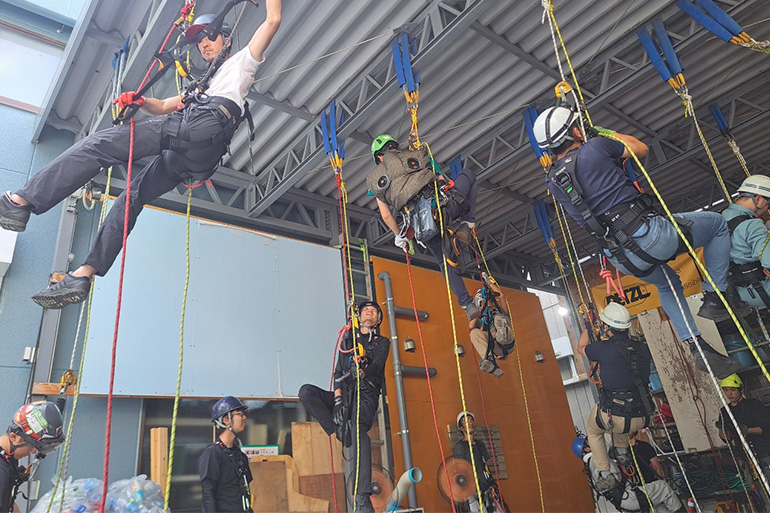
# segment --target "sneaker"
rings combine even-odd
[[[78,277],[71,274],[67,274],[58,282],[50,285],[36,294],[32,296],[32,300],[44,308],[53,309],[60,309],[70,304],[81,303],[86,299],[90,291],[91,283],[91,278],[85,277]]]
[[[721,322],[730,319],[730,314],[722,301],[719,297],[716,292],[710,291],[704,291],[703,304],[699,310],[697,315],[704,318],[709,319],[715,322]],[[723,292],[735,314],[741,316],[747,315],[750,310],[750,306],[736,295],[731,295],[726,292]]]
[[[499,378],[503,375],[503,371],[496,363],[493,356],[490,358],[484,358],[479,361],[479,367],[482,372],[488,373],[493,375],[494,377]]]
[[[371,499],[369,494],[360,494],[355,496],[355,513],[374,513],[375,511],[372,504]]]
[[[19,232],[23,232],[29,219],[31,210],[29,206],[17,205],[11,201],[11,194],[9,191],[0,196],[0,227],[10,231]]]
[[[594,485],[597,492],[601,492],[609,490],[613,488],[618,485],[618,481],[614,474],[609,471],[599,471],[598,475],[594,480]]]
[[[465,311],[467,316],[468,321],[471,321],[475,319],[479,316],[479,310],[477,306],[472,302],[462,307]]]
[[[702,337],[698,337],[698,341],[709,364],[716,377],[721,380],[737,372],[743,368],[741,364],[729,357],[721,354],[707,343]],[[693,339],[689,340],[690,349],[694,358],[696,368],[703,372],[709,372]]]

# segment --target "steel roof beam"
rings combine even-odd
[[[307,171],[318,165],[323,155],[323,146],[317,143],[316,125],[314,122],[270,164],[259,175],[263,181],[257,187],[258,198],[251,213],[252,218],[261,215],[273,202],[305,176]],[[417,53],[412,60],[413,66],[417,68],[449,45],[480,16],[494,4],[494,0],[478,0],[465,3],[465,9],[438,33],[431,32],[434,38],[429,41],[427,31],[434,26],[430,24],[424,24],[423,41],[428,41]],[[373,112],[397,92],[397,81],[395,76],[391,75],[381,88],[377,91],[347,119],[337,132],[340,139],[350,136]],[[363,82],[373,88],[372,82],[367,79],[368,72],[349,85],[342,94],[334,96],[343,99],[360,90]],[[389,48],[371,69],[388,65],[392,59]],[[304,155],[299,162],[295,162],[295,157],[298,153]],[[442,5],[438,4],[432,9],[440,9]],[[429,11],[423,16],[430,16]]]

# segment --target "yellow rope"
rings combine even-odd
[[[637,460],[633,446],[633,442],[631,438],[630,434],[628,434],[629,444],[629,449],[632,455],[633,460],[636,470],[641,482],[645,497],[646,498],[652,513],[656,513],[654,507],[647,490],[646,485],[641,469]]]
[[[749,170],[745,159],[737,143],[734,138],[730,137],[725,137],[726,142],[733,152],[738,160],[747,177],[752,176]]]
[[[580,309],[585,308],[586,302],[583,296],[581,287],[578,278],[576,270],[576,264],[573,258],[564,227],[566,220],[562,220],[563,213],[561,209],[561,205],[556,202],[554,202],[556,213],[560,228],[564,241],[571,267],[573,272],[573,276],[580,299],[581,303]]]
[[[523,397],[526,417],[537,479],[540,502],[542,512],[545,513],[544,498],[541,476],[537,457],[531,418],[523,373],[519,351],[515,351]],[[486,271],[492,282],[497,283],[494,279],[489,267],[478,239],[474,237],[478,250],[485,267]],[[510,315],[511,325],[511,330],[515,341],[516,335],[512,315]],[[512,311],[508,299],[505,295],[503,295],[509,315]]]
[[[186,265],[185,280],[182,299],[179,333],[179,357],[177,381],[174,399],[169,447],[169,455],[168,459],[166,483],[164,497],[164,511],[169,511],[169,504],[171,481],[175,450],[175,443],[178,413],[178,408],[180,400],[184,353],[184,329],[187,297],[188,293],[190,277],[190,219],[192,195],[193,189],[189,187],[186,209],[185,242],[185,251]]]

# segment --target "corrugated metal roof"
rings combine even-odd
[[[661,150],[668,160],[692,147],[691,120],[685,120],[682,102],[651,68],[635,34],[636,29],[661,16],[677,48],[704,132],[709,140],[719,135],[706,107],[718,100],[734,127],[749,122],[750,128],[735,134],[750,165],[770,163],[763,136],[770,131],[770,117],[754,118],[770,108],[770,92],[767,88],[770,57],[712,38],[668,0],[636,0],[616,1],[562,0],[554,2],[557,18],[595,123],[656,143],[647,163],[665,197],[678,198],[693,190],[694,203],[709,201],[708,186],[716,183],[703,150],[692,150],[683,161],[657,169]],[[532,212],[532,201],[546,197],[541,169],[522,132],[521,109],[533,103],[543,107],[552,102],[558,70],[548,23],[541,24],[543,13],[540,1],[494,1],[470,27],[453,35],[441,52],[417,70],[421,73],[420,132],[439,162],[447,162],[459,153],[483,176],[478,205],[480,234],[502,237],[503,223],[517,220],[525,235],[506,235],[512,249],[541,260],[551,257],[535,225],[522,226],[524,218]],[[289,152],[332,99],[346,100],[340,97],[366,73],[385,83],[392,75],[392,68],[376,63],[388,53],[393,31],[404,29],[417,38],[425,26],[444,26],[467,6],[465,1],[327,1],[321,2],[285,1],[282,25],[259,71],[251,104],[257,131],[251,158],[244,129],[234,138],[226,166],[267,181],[269,164]],[[76,43],[72,65],[62,73],[61,91],[51,99],[52,119],[66,120],[69,128],[87,125],[95,110],[103,108],[110,75],[113,48],[106,37],[86,37]],[[372,169],[367,139],[385,131],[404,140],[410,128],[402,94],[397,93],[370,112],[357,128],[358,138],[348,138],[345,174],[350,201],[375,213],[373,199],[366,195],[365,176]],[[92,34],[110,34],[117,39],[142,30],[148,47],[156,48],[181,2],[156,2],[165,21],[153,24],[150,14],[138,15],[151,6],[147,0],[127,11],[111,0],[91,0],[97,4],[90,25]],[[722,2],[756,39],[770,39],[770,3],[759,0]],[[294,187],[323,197],[337,197],[332,171],[321,162],[300,178]],[[718,138],[711,150],[732,185],[740,182],[742,173],[730,149]],[[237,47],[244,42],[264,18],[264,7],[255,10],[248,5],[235,41]],[[591,238],[572,225],[577,245],[594,246]],[[219,8],[213,0],[198,1],[197,13]],[[169,83],[153,91],[159,96],[172,93],[174,87]],[[328,54],[383,34],[388,34],[323,59]],[[513,154],[502,162],[486,168],[507,153]],[[125,82],[124,89],[132,89],[136,83]]]

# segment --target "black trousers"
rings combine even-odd
[[[379,390],[375,393],[368,389],[361,392],[360,415],[358,415],[358,441],[359,451],[356,450],[356,421],[357,415],[356,400],[354,396],[351,404],[351,418],[353,422],[351,460],[352,480],[355,481],[356,453],[360,451],[360,462],[358,482],[358,495],[370,495],[372,475],[371,470],[371,441],[368,435],[368,431],[371,427],[378,408]],[[321,425],[325,432],[330,436],[336,432],[336,426],[332,418],[332,412],[334,401],[334,393],[306,383],[299,390],[299,398],[306,409]]]
[[[128,163],[130,124],[126,124],[93,133],[76,143],[39,171],[16,193],[30,203],[35,214],[41,214],[49,210],[99,174],[101,168]],[[132,229],[143,206],[188,179],[205,180],[213,174],[219,161],[226,151],[226,145],[207,146],[182,152],[163,149],[163,125],[168,115],[135,122],[134,160],[155,155],[154,159],[141,170],[134,170],[131,182],[131,196],[129,214],[129,231]],[[100,277],[106,274],[122,248],[122,243],[126,197],[125,191],[118,198],[110,210],[84,263],[93,266]],[[223,128],[213,111],[192,107],[168,116],[182,116],[187,124],[189,141],[207,141]]]

